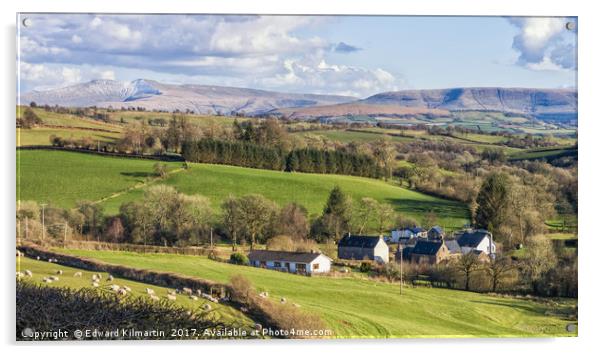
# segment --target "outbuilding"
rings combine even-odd
[[[282,251],[260,250],[252,250],[248,256],[250,265],[258,267],[283,271],[287,272],[303,274],[326,273],[330,271],[331,267],[332,259],[319,252],[294,252]]]
[[[379,263],[389,263],[389,248],[382,236],[374,236],[354,235],[348,234],[341,239],[338,244],[338,258],[343,259],[362,260],[366,259],[375,261]]]

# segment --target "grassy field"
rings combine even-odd
[[[313,214],[321,213],[330,191],[337,184],[355,199],[367,196],[392,204],[396,210],[420,220],[424,213],[432,210],[436,213],[442,226],[456,228],[465,224],[469,213],[463,204],[438,198],[401,188],[380,180],[349,176],[293,173],[245,168],[220,165],[190,164],[190,169],[170,175],[163,183],[173,186],[185,194],[201,194],[209,197],[216,210],[223,200],[230,195],[239,195],[258,193],[282,205],[294,201],[301,203]],[[124,158],[107,157],[71,152],[33,150],[35,151],[17,151],[17,187],[19,200],[35,200],[63,207],[73,207],[78,200],[99,200],[122,192],[124,193],[103,202],[107,214],[116,213],[121,203],[142,197],[143,189],[133,187],[144,183],[151,177],[155,161]],[[168,163],[171,170],[179,167],[181,163]]]
[[[40,261],[21,256],[17,260],[17,271],[21,271],[30,270],[33,274],[32,278],[24,278],[27,280],[53,287],[67,287],[77,289],[85,287],[93,288],[91,278],[93,274],[102,274],[102,279],[99,285],[102,290],[110,291],[110,285],[115,284],[131,288],[130,296],[148,297],[149,295],[145,292],[147,288],[154,290],[156,295],[165,300],[169,290],[175,290],[157,286],[115,277],[112,282],[107,281],[109,273],[84,271],[80,269],[58,265],[44,261]],[[193,300],[184,295],[177,295],[175,303],[181,306],[194,310],[198,310],[206,303],[210,303],[212,316],[216,320],[220,320],[226,323],[233,324],[235,323],[246,328],[251,328],[255,323],[244,314],[237,310],[229,306],[213,303],[201,298],[197,300]],[[50,283],[43,283],[42,278],[56,275],[60,280]],[[83,276],[79,277],[73,276],[77,272],[81,272]],[[58,270],[62,270],[64,274],[60,275],[55,274]]]
[[[145,182],[148,177],[153,177],[153,165],[157,162],[152,160],[118,158],[71,152],[35,150],[17,150],[17,200],[33,200],[49,203],[55,206],[66,208],[73,208],[78,200],[98,200]],[[171,169],[179,167],[181,163],[168,163]]]
[[[188,194],[199,194],[209,197],[216,209],[228,195],[238,196],[251,193],[257,193],[275,201],[281,205],[294,201],[304,205],[312,215],[321,213],[332,188],[338,185],[355,200],[367,197],[392,204],[397,211],[420,220],[424,213],[433,210],[437,215],[442,226],[453,228],[462,227],[468,220],[468,211],[464,205],[457,202],[444,200],[392,185],[380,180],[348,176],[281,172],[220,165],[190,164],[190,169],[184,172],[171,175],[164,183],[173,186],[181,192]],[[143,190],[135,190],[116,198],[108,200],[105,204],[107,210],[114,210],[121,203],[141,197]]]
[[[232,275],[240,274],[250,279],[258,290],[269,292],[271,298],[285,297],[288,301],[300,304],[301,308],[319,314],[338,337],[451,337],[562,336],[575,335],[565,331],[565,327],[569,322],[564,316],[577,305],[575,300],[555,299],[555,306],[547,303],[444,289],[406,287],[400,297],[398,285],[355,278],[307,277],[256,268],[233,265],[212,261],[204,257],[167,255],[163,254],[140,254],[124,252],[69,250],[57,250],[65,253],[93,258],[114,264],[120,264],[140,268],[174,272],[227,283]]]
[[[95,141],[108,142],[116,142],[121,137],[121,133],[102,132],[87,130],[64,128],[55,128],[37,127],[30,129],[24,129],[18,128],[16,138],[17,146],[46,145],[51,145],[50,138],[53,135],[64,138],[78,139],[90,137]]]
[[[577,149],[573,146],[566,146],[564,147],[546,148],[526,150],[516,153],[512,154],[510,157],[511,160],[520,160],[543,159],[553,159],[565,156],[572,156],[577,154]]]

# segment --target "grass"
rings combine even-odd
[[[43,124],[48,125],[83,128],[102,129],[117,131],[121,131],[122,127],[115,124],[111,124],[85,117],[79,117],[75,115],[46,111],[41,108],[33,108],[34,113],[42,120]],[[17,118],[21,117],[22,113],[26,108],[17,106]]]
[[[396,210],[420,220],[424,213],[432,210],[436,213],[442,226],[456,229],[465,224],[468,218],[467,208],[461,203],[445,200],[402,188],[380,180],[349,176],[293,173],[245,168],[221,165],[189,164],[191,169],[170,175],[167,179],[160,182],[173,186],[181,192],[188,194],[201,194],[209,197],[216,211],[224,199],[230,195],[238,196],[251,193],[258,193],[282,205],[294,201],[304,205],[312,215],[321,213],[329,193],[334,186],[338,185],[356,200],[367,196],[393,205]],[[153,160],[108,157],[64,151],[20,150],[17,154],[17,199],[44,202],[65,208],[73,208],[78,200],[98,200],[116,195],[102,203],[107,214],[116,214],[121,203],[142,198],[143,190],[139,188],[131,189],[147,182],[153,175]],[[168,163],[171,170],[179,167],[181,163]]]
[[[51,145],[50,140],[50,136],[54,135],[58,137],[80,139],[88,137],[92,138],[94,141],[109,142],[116,142],[121,137],[120,133],[99,132],[90,130],[86,130],[63,128],[55,128],[38,127],[30,129],[25,129],[17,128],[17,146],[46,145]]]
[[[577,149],[573,146],[567,146],[563,147],[541,148],[526,150],[512,154],[510,157],[511,160],[520,160],[543,159],[553,159],[566,156],[573,156],[577,155]]]
[[[128,189],[136,185],[144,183],[149,177],[153,177],[153,166],[157,161],[149,160],[109,157],[73,152],[34,150],[17,150],[17,200],[34,200],[51,204],[58,207],[67,208],[73,208],[78,200],[97,200]],[[170,169],[180,166],[180,163],[168,163]]]
[[[406,287],[400,297],[398,285],[355,278],[306,277],[257,268],[240,266],[212,261],[204,257],[167,255],[163,254],[140,254],[123,252],[72,250],[58,250],[65,253],[93,258],[114,264],[179,273],[220,282],[228,282],[232,275],[239,274],[249,278],[258,290],[269,292],[271,298],[285,297],[288,301],[300,304],[301,308],[320,315],[337,337],[346,338],[421,337],[493,337],[568,336],[576,334],[566,332],[565,326],[570,323],[562,314],[575,308],[577,302],[572,299],[555,299],[556,305],[542,302],[443,289]]]
[[[109,273],[84,271],[80,269],[58,265],[44,261],[40,261],[21,256],[17,260],[17,271],[22,271],[29,270],[33,273],[33,277],[26,280],[52,287],[66,287],[74,289],[78,289],[86,287],[92,288],[92,283],[91,278],[93,274],[102,274],[101,289],[108,291],[111,284],[116,284],[120,286],[127,286],[131,288],[130,296],[147,297],[146,288],[153,289],[156,295],[165,300],[169,290],[174,290],[167,288],[124,279],[115,277],[112,282],[107,281]],[[177,295],[175,304],[194,310],[198,310],[206,303],[211,303],[213,319],[227,323],[237,323],[250,329],[254,324],[252,320],[239,311],[226,305],[213,303],[201,298],[195,301],[184,295]],[[43,283],[41,279],[53,275],[59,277],[59,280],[51,283]],[[79,277],[73,276],[77,272],[81,272],[83,276]],[[62,270],[64,274],[60,275],[55,274],[58,270]]]
[[[209,197],[214,207],[218,209],[222,201],[230,195],[237,196],[252,193],[260,194],[282,205],[294,201],[306,207],[310,214],[320,214],[333,187],[338,185],[356,201],[364,197],[371,197],[381,202],[388,202],[399,212],[420,220],[425,213],[432,210],[436,213],[442,226],[458,229],[468,221],[468,210],[462,203],[440,199],[393,185],[381,180],[349,176],[282,172],[221,165],[197,164],[190,163],[190,169],[184,172],[172,175],[162,183],[174,186],[179,191],[188,194],[199,194]],[[113,210],[121,203],[141,197],[143,190],[135,190],[117,198],[109,200],[105,203],[107,210]]]

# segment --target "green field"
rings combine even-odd
[[[45,145],[51,145],[50,138],[53,135],[63,138],[78,139],[87,138],[89,137],[95,141],[106,142],[116,142],[121,137],[121,133],[106,132],[102,132],[87,130],[64,128],[55,128],[37,127],[30,129],[17,129],[17,138],[16,142],[18,146]]]
[[[173,186],[181,192],[188,194],[201,194],[209,197],[216,210],[223,200],[230,195],[237,196],[252,193],[258,193],[282,205],[295,201],[305,206],[312,215],[321,213],[330,191],[337,184],[357,201],[362,197],[369,197],[392,204],[396,210],[420,220],[424,213],[432,210],[436,213],[442,226],[456,228],[463,226],[468,220],[468,209],[459,202],[449,201],[401,188],[380,180],[348,176],[281,172],[220,165],[190,164],[190,169],[172,174],[165,180],[160,182]],[[144,183],[152,174],[152,167],[155,161],[124,158],[107,157],[73,152],[32,150],[17,151],[17,187],[19,200],[35,200],[63,207],[73,207],[78,200],[98,200],[124,192],[103,202],[107,214],[116,213],[121,203],[142,197],[143,189],[133,187]],[[179,167],[181,163],[169,163],[171,169]]]
[[[73,208],[78,200],[97,200],[128,189],[144,182],[149,177],[153,177],[153,165],[157,162],[152,160],[116,158],[73,152],[37,150],[17,150],[17,200],[34,200],[65,208]],[[180,167],[181,163],[169,163],[170,168]]]
[[[349,176],[317,174],[294,173],[246,168],[222,165],[190,164],[190,169],[181,173],[174,174],[163,182],[173,186],[181,192],[188,194],[199,194],[209,197],[216,210],[223,200],[230,195],[238,196],[251,193],[261,194],[281,205],[294,201],[306,207],[311,215],[321,213],[332,188],[338,185],[355,200],[370,196],[378,201],[391,203],[397,211],[420,220],[424,213],[433,210],[437,215],[442,226],[457,228],[463,226],[468,220],[467,208],[461,203],[441,199],[392,185],[380,180]],[[105,202],[106,210],[114,210],[119,204],[142,196],[143,190],[135,190],[131,192]]]
[[[565,317],[576,305],[576,300],[555,299],[555,307],[548,303],[504,297],[499,297],[446,289],[406,287],[400,297],[398,285],[357,278],[308,277],[267,270],[212,261],[204,257],[160,254],[140,254],[124,252],[69,250],[56,250],[68,254],[93,258],[114,264],[179,273],[224,283],[233,275],[239,274],[249,278],[259,291],[268,291],[272,299],[284,297],[290,302],[300,304],[301,308],[320,315],[337,337],[379,337],[448,337],[567,336],[576,334],[566,332],[565,327],[570,322]]]
[[[510,157],[511,160],[517,160],[546,159],[553,159],[565,156],[573,156],[577,154],[577,149],[573,146],[564,146],[566,147],[545,148],[533,149],[529,150],[525,150],[521,152],[513,154]]]
[[[104,291],[111,292],[110,285],[114,284],[131,288],[131,291],[128,296],[148,297],[149,295],[145,292],[147,288],[153,289],[158,297],[165,299],[170,289],[115,277],[112,282],[107,281],[109,273],[99,272],[92,272],[70,267],[63,266],[44,261],[40,261],[24,257],[17,257],[17,271],[25,272],[25,270],[30,270],[33,274],[32,278],[23,278],[36,283],[54,287],[67,287],[77,289],[85,287],[93,288],[91,278],[93,274],[102,274],[102,279],[99,288]],[[229,306],[213,303],[199,297],[199,300],[193,300],[184,295],[176,295],[176,304],[194,310],[198,310],[206,303],[210,303],[212,318],[231,324],[235,324],[249,328],[253,327],[254,322],[241,312]],[[42,278],[56,275],[60,280],[50,283],[43,283]],[[73,276],[77,272],[81,272],[83,276],[79,277]],[[62,270],[64,274],[60,275],[55,274],[58,270]]]

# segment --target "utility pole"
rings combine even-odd
[[[213,249],[213,229],[214,228],[210,227],[210,248]]]
[[[42,208],[42,240],[46,239],[45,238],[45,206],[48,204],[44,203],[41,203],[40,205]]]
[[[66,247],[67,233],[67,224],[66,221],[63,225],[64,231],[64,238],[63,243],[64,247]]]
[[[400,259],[399,263],[400,281],[400,295],[402,295],[403,283],[403,246],[400,241],[399,246],[399,251]]]
[[[28,218],[26,215],[25,220],[25,238],[27,239],[29,238],[28,231]]]

